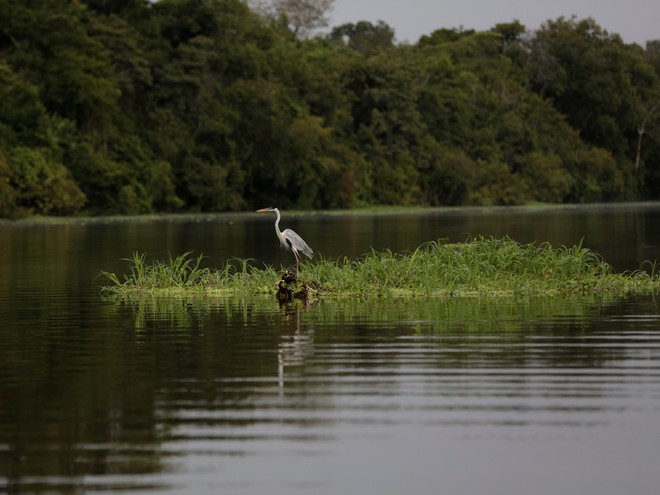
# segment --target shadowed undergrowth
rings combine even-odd
[[[650,274],[644,271],[617,273],[597,254],[581,246],[554,248],[547,243],[522,245],[508,238],[498,239],[480,237],[461,244],[427,243],[410,252],[400,254],[389,251],[373,251],[357,259],[323,260],[301,264],[298,279],[306,284],[313,296],[336,296],[358,297],[381,296],[498,296],[522,294],[555,296],[578,294],[603,294],[620,295],[632,292],[654,291],[660,288],[660,278],[653,264]],[[175,297],[197,294],[216,296],[274,294],[282,272],[271,266],[257,268],[251,260],[229,260],[220,269],[201,268],[202,256],[193,259],[190,252],[166,261],[147,262],[145,255],[135,254],[129,261],[129,272],[122,276],[102,271],[111,284],[102,287],[102,293],[113,298],[128,299],[149,295],[158,295]]]

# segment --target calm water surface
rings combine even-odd
[[[278,305],[271,299],[175,301],[116,304],[98,298],[98,270],[121,271],[127,266],[120,260],[139,250],[156,259],[190,250],[207,255],[207,265],[219,264],[228,257],[252,258],[269,263],[289,263],[288,254],[278,250],[270,217],[253,215],[225,215],[139,222],[90,222],[82,225],[0,225],[0,491],[15,493],[198,493],[281,494],[299,493],[588,494],[657,494],[660,478],[660,303],[651,295],[622,299],[491,299],[322,301],[307,307]],[[555,245],[584,243],[620,270],[638,269],[645,260],[660,258],[660,205],[529,210],[512,209],[441,211],[418,214],[359,216],[331,215],[284,216],[283,224],[300,232],[317,253],[329,258],[360,255],[372,248],[402,251],[438,237],[460,242],[470,235],[507,235],[522,242],[549,241]]]

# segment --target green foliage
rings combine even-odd
[[[191,253],[187,252],[174,258],[170,257],[168,262],[154,262],[150,265],[146,261],[146,256],[135,253],[132,258],[125,260],[131,263],[129,274],[125,275],[123,281],[115,274],[107,272],[101,272],[101,276],[106,277],[113,285],[104,287],[103,292],[109,294],[121,293],[121,289],[129,286],[137,292],[152,289],[175,288],[188,288],[193,289],[208,283],[210,272],[207,268],[200,268],[203,255],[194,260],[190,258]]]
[[[350,23],[335,27],[332,31],[329,37],[333,42],[339,45],[345,45],[354,50],[368,56],[375,55],[383,51],[393,48],[394,32],[392,28],[381,20],[376,25],[367,21],[361,21],[354,24]]]
[[[300,39],[284,19],[265,19],[255,14],[240,0],[80,1],[4,2],[0,8],[0,217],[24,213],[87,214],[242,210],[265,204],[302,208],[333,208],[367,204],[494,205],[526,202],[603,201],[658,197],[660,148],[660,60],[658,44],[627,45],[589,19],[557,19],[528,34],[518,21],[499,24],[489,31],[439,29],[411,45],[395,45],[395,33],[388,24],[362,21],[333,28],[328,36]]]
[[[576,179],[576,190],[574,194],[576,200],[586,202],[602,200],[619,200],[624,199],[625,190],[624,177],[615,160],[608,151],[598,148],[593,148],[588,150],[581,150],[578,154],[575,175]]]
[[[500,162],[479,162],[473,169],[471,175],[471,184],[472,186],[468,195],[468,202],[475,205],[486,206],[502,205],[507,206],[519,204],[523,203],[523,183],[520,177],[516,175],[512,175],[507,165]]]
[[[15,192],[15,198],[16,206],[31,213],[47,215],[62,215],[75,213],[85,204],[85,196],[71,179],[68,170],[61,164],[49,159],[47,151],[34,148],[17,147],[10,149],[8,161],[11,172],[10,184]]]
[[[5,146],[14,145],[22,141],[34,145],[36,136],[35,132],[40,126],[46,117],[46,112],[39,99],[38,88],[32,84],[22,80],[9,64],[5,63],[0,58],[0,116],[0,143]]]
[[[400,296],[454,296],[495,295],[499,296],[522,295],[551,296],[607,294],[618,295],[636,291],[660,290],[660,278],[657,273],[649,275],[644,272],[616,274],[600,256],[580,246],[554,248],[547,243],[522,245],[510,239],[478,238],[461,244],[428,243],[409,253],[399,254],[390,251],[372,252],[358,259],[322,260],[315,263],[302,263],[299,278],[324,297]],[[130,271],[122,281],[118,275],[102,272],[111,284],[102,288],[103,294],[120,298],[137,298],[156,295],[182,296],[191,291],[208,295],[251,295],[274,292],[279,278],[277,271],[272,267],[257,269],[246,260],[238,263],[232,259],[216,272],[199,268],[201,257],[194,261],[186,253],[167,262],[146,263],[144,255],[135,255],[130,261]]]
[[[126,260],[130,264],[129,272],[121,276],[103,270],[99,275],[111,283],[102,287],[101,292],[104,296],[123,298],[152,294],[156,291],[168,291],[176,294],[178,289],[200,293],[209,290],[223,292],[230,290],[235,293],[267,293],[272,286],[272,282],[277,276],[277,272],[271,267],[261,270],[250,264],[250,260],[228,260],[219,270],[213,271],[207,268],[201,268],[202,254],[193,260],[190,256],[192,252],[187,252],[174,258],[170,257],[167,261],[156,260],[148,263],[144,254],[135,253],[132,258]]]
[[[651,64],[653,59],[653,44],[649,45],[647,59],[638,47],[625,45],[618,35],[610,34],[595,23],[593,19],[560,18],[555,21],[548,21],[529,42],[530,57],[526,67],[534,88],[542,95],[550,99],[557,110],[566,116],[569,123],[580,132],[580,136],[587,144],[607,150],[612,156],[619,171],[610,173],[616,183],[605,187],[600,199],[608,200],[624,197],[635,191],[636,187],[630,177],[638,139],[638,131],[653,102],[658,100],[658,75]],[[593,201],[593,196],[580,198],[585,201]],[[619,177],[623,177],[624,184],[620,184]],[[657,139],[657,129],[652,139]],[[601,165],[606,161],[598,158]],[[595,192],[596,188],[588,188]]]
[[[536,152],[528,155],[521,160],[520,169],[520,175],[525,183],[523,187],[527,192],[530,199],[550,203],[562,203],[568,198],[574,184],[574,179],[568,171],[562,167],[562,160],[557,154],[544,154]]]
[[[6,161],[2,155],[0,155],[0,218],[5,217],[13,217],[16,210],[16,192],[11,184],[11,178],[12,174]]]

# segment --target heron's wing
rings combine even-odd
[[[306,255],[311,259],[314,255],[313,251],[301,237],[294,231],[290,229],[285,229],[282,233],[288,245],[293,249]]]

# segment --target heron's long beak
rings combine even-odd
[[[255,211],[257,212],[267,212],[272,211],[268,208],[265,208],[261,209]]]

